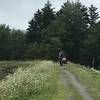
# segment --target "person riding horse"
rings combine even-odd
[[[59,53],[59,57],[58,57],[60,64],[60,66],[64,66],[62,65],[67,63],[66,55],[65,57],[65,53],[62,49]]]

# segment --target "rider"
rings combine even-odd
[[[63,64],[66,60],[65,54],[63,50],[62,49],[59,53],[59,57],[58,57],[60,64],[60,66],[63,66]]]

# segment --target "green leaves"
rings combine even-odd
[[[32,43],[36,42],[40,43],[42,41],[41,34],[42,36],[41,32],[42,30],[47,28],[48,26],[52,21],[53,20],[55,19],[55,14],[52,8],[51,9],[51,5],[49,1],[45,4],[44,8],[42,8],[42,9],[37,11],[34,15],[34,16],[30,22],[29,23],[28,30],[27,28],[28,31],[26,35],[27,42],[30,43],[31,42]]]
[[[97,13],[97,8],[92,5],[89,7],[89,18],[90,22],[89,22],[91,26],[95,25],[98,19],[99,18],[100,18],[98,11]]]

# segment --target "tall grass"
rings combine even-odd
[[[0,61],[0,80],[4,79],[4,77],[5,79],[7,75],[12,74],[17,70],[15,69],[22,67],[24,69],[28,67],[30,67],[28,66],[32,63],[28,61],[24,62],[18,61]]]
[[[52,63],[54,62],[48,61],[36,61],[34,65],[34,61],[33,63],[31,63],[30,67],[28,67],[24,69],[22,67],[17,69],[15,73],[12,75],[8,75],[6,80],[2,80],[0,83],[0,100],[53,100],[53,96],[56,92],[58,83],[57,84],[58,77],[58,73],[57,66],[54,66],[56,65]]]

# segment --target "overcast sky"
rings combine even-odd
[[[36,13],[37,9],[41,9],[47,1],[48,0],[0,0],[0,24],[5,24],[10,26],[10,28],[14,28],[24,30],[28,27],[28,23],[31,18],[33,17],[35,11]],[[98,11],[100,14],[100,0],[80,0],[81,2],[87,6],[91,5],[89,4],[94,4],[94,7],[95,5],[98,9],[99,7]],[[50,3],[51,1],[53,7],[57,9],[56,10],[60,9],[61,5],[67,0],[50,0]],[[72,0],[74,1],[76,0]]]

